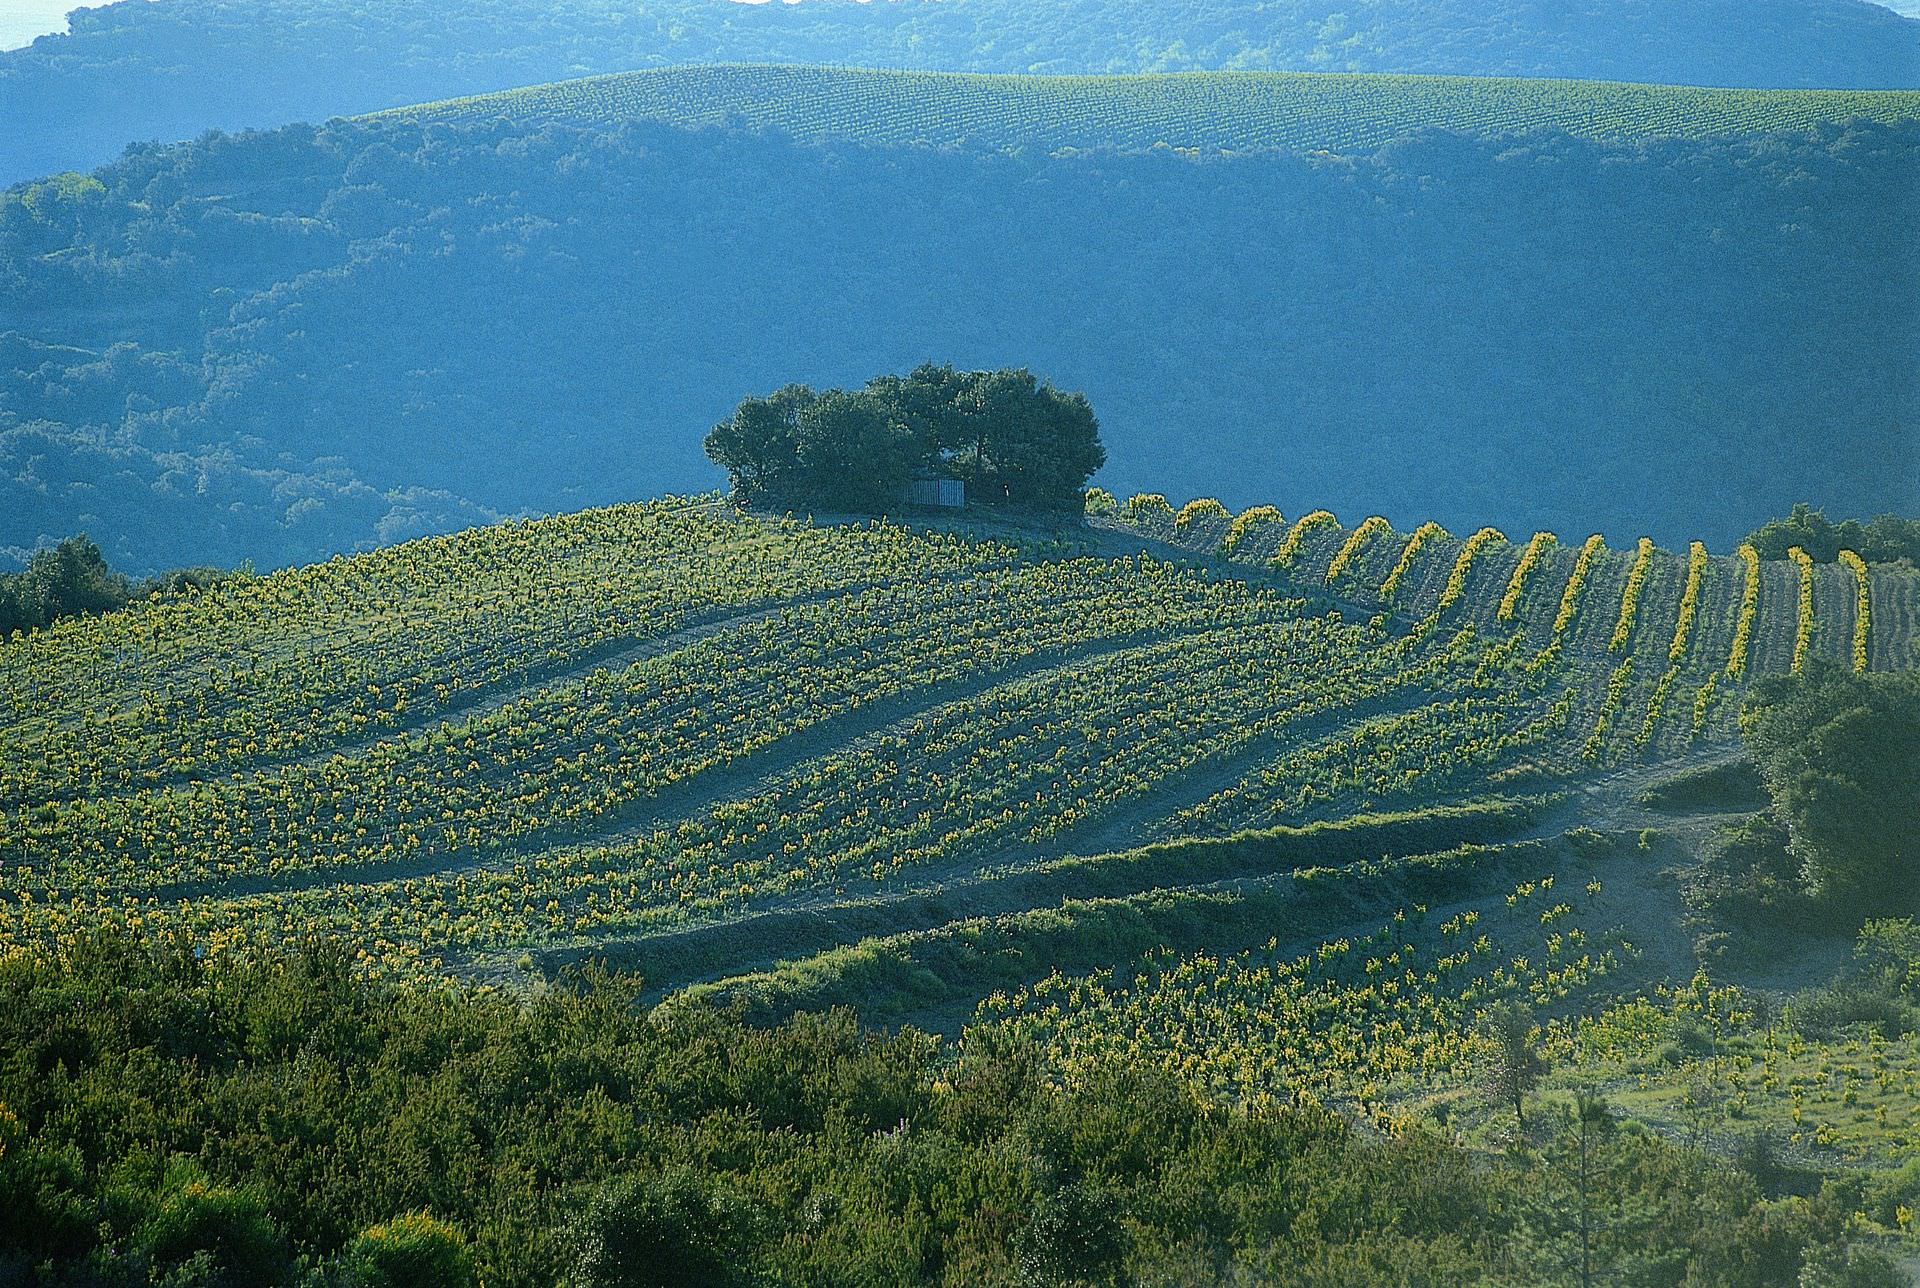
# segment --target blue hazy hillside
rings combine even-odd
[[[1720,86],[1861,89],[1920,87],[1920,23],[1863,0],[1601,0],[1573,7],[1558,0],[1264,0],[1251,4],[1210,0],[893,0],[883,3],[825,0],[749,5],[726,0],[651,0],[642,6],[610,0],[162,0],[80,11],[70,32],[0,56],[0,183],[101,164],[132,140],[192,138],[204,131],[309,121],[592,74],[688,63],[789,62],[958,71],[1067,74],[1205,70],[1281,70],[1551,77]]]
[[[1920,124],[1836,124],[1794,134],[1694,140],[1423,134],[1348,154],[867,147],[663,125],[431,124],[384,118],[140,150],[96,175],[26,186],[0,200],[0,546],[22,550],[85,528],[128,570],[206,562],[284,563],[521,510],[550,511],[719,483],[700,438],[743,397],[799,380],[822,388],[933,360],[973,367],[1025,366],[1092,399],[1110,449],[1102,485],[1385,516],[1410,529],[1421,521],[1727,543],[1799,499],[1849,514],[1920,509],[1920,477],[1887,464],[1920,457],[1920,247],[1910,235]]]

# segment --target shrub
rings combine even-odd
[[[349,1282],[357,1288],[468,1288],[478,1282],[465,1238],[456,1228],[420,1211],[368,1229],[354,1239],[343,1255]]]
[[[268,1215],[264,1202],[252,1191],[212,1185],[198,1176],[173,1184],[140,1227],[137,1243],[158,1266],[175,1267],[194,1261],[201,1272],[192,1276],[195,1282],[252,1286],[282,1282],[289,1268],[289,1250],[284,1236]]]
[[[604,1184],[573,1227],[574,1261],[571,1283],[576,1288],[631,1288],[636,1284],[698,1288],[739,1282],[738,1263],[749,1233],[744,1203],[730,1190],[683,1166],[656,1176],[627,1176]]]
[[[1127,1251],[1117,1198],[1109,1190],[1080,1180],[1066,1185],[1037,1202],[1031,1218],[1016,1237],[1016,1251],[1023,1280],[1036,1285],[1112,1282]]]

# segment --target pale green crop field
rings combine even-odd
[[[1146,149],[1157,145],[1210,150],[1346,150],[1375,146],[1428,129],[1481,133],[1556,130],[1595,139],[1710,138],[1795,130],[1860,119],[1887,123],[1920,118],[1920,91],[1743,90],[1564,80],[1304,73],[1193,73],[1104,77],[1034,77],[777,66],[721,66],[662,69],[593,77],[379,113],[379,118],[468,123],[499,119],[598,126],[645,120],[694,127],[734,124],[781,131],[800,139],[883,145]]]

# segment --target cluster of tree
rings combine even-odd
[[[1876,1286],[1891,1280],[1847,1247],[1850,1214],[1882,1206],[1863,1180],[1838,1180],[1815,1198],[1772,1197],[1735,1165],[1626,1128],[1606,1133],[1576,1206],[1561,1175],[1564,1148],[1475,1157],[1445,1135],[1413,1129],[1382,1138],[1320,1110],[1204,1105],[1161,1075],[1120,1069],[1060,1089],[1018,1039],[976,1040],[958,1054],[917,1033],[863,1034],[844,1011],[759,1030],[707,1008],[640,1009],[637,980],[590,971],[522,999],[491,991],[382,985],[356,977],[340,949],[208,960],[186,946],[94,937],[54,955],[13,953],[0,962],[0,1280],[51,1285],[496,1285],[702,1285],[799,1283],[1054,1284],[1159,1282],[1563,1284],[1576,1246],[1617,1283],[1768,1287],[1853,1261],[1856,1273],[1817,1282]],[[1578,1242],[1578,1212],[1606,1212]],[[1536,1132],[1565,1137],[1547,1113]]]
[[[902,504],[915,478],[954,479],[965,484],[967,503],[1078,511],[1087,481],[1107,460],[1091,405],[1083,395],[1061,392],[1024,369],[960,372],[950,365],[923,364],[907,376],[880,376],[857,392],[790,385],[765,398],[747,398],[704,440],[707,457],[728,471],[734,492],[749,504],[817,507],[830,511],[875,512]]]
[[[1609,0],[1573,11],[1539,0],[1352,0],[1333,15],[1316,0],[1168,0],[1150,5],[1131,0],[906,0],[864,5],[828,0],[740,8],[723,0],[651,0],[643,9],[619,0],[394,0],[376,5],[357,0],[167,0],[167,4],[99,6],[72,20],[72,34],[0,56],[0,183],[101,163],[132,139],[194,137],[206,130],[310,121],[590,74],[672,64],[778,62],[985,72],[1111,73],[1238,69],[1548,76],[1713,85],[1888,88],[1920,85],[1920,26],[1877,7],[1840,0]]]
[[[1822,511],[1804,503],[1797,503],[1786,518],[1773,520],[1759,527],[1746,538],[1763,560],[1785,560],[1791,547],[1800,547],[1817,563],[1835,563],[1841,550],[1852,550],[1868,563],[1899,562],[1920,563],[1920,521],[1886,513],[1865,522],[1850,518],[1835,524]]]
[[[1920,479],[1880,463],[1904,458],[1920,408],[1911,355],[1920,351],[1920,241],[1903,235],[1920,128],[1863,127],[1792,138],[1615,145],[1564,138],[1426,136],[1365,156],[997,153],[811,146],[729,130],[413,127],[383,120],[140,149],[90,178],[0,195],[0,543],[25,550],[84,528],[120,569],[301,560],[517,512],[566,510],[719,483],[700,441],[746,391],[903,368],[936,353],[966,368],[1026,364],[1092,399],[1112,463],[1100,475],[1114,493],[1154,492],[1422,521],[1727,543],[1809,494],[1855,513],[1920,513]],[[617,315],[633,326],[582,327],[581,317]]]
[[[1801,675],[1769,677],[1757,684],[1740,717],[1743,739],[1770,796],[1770,808],[1724,830],[1709,844],[1691,883],[1691,901],[1725,944],[1729,931],[1787,928],[1821,922],[1852,930],[1868,919],[1920,913],[1920,836],[1913,828],[1920,804],[1920,674],[1862,673],[1815,661]]]
[[[1810,895],[1857,923],[1868,916],[1920,913],[1920,779],[1920,674],[1905,672],[1859,674],[1831,664],[1810,667],[1799,676],[1770,677],[1758,683],[1741,714],[1742,736],[1773,799],[1775,820],[1784,831]]]
[[[179,569],[157,577],[136,580],[111,570],[97,545],[84,533],[33,553],[24,572],[0,575],[0,640],[14,633],[39,629],[65,617],[99,614],[121,608],[131,601],[159,593],[177,593],[190,587],[203,589],[236,574],[213,568]]]

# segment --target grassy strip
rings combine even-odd
[[[1115,855],[1061,860],[1008,880],[1032,883],[1032,907],[999,915],[961,916],[927,929],[858,939],[760,971],[688,988],[675,997],[741,1004],[756,1021],[839,1005],[854,1005],[872,1023],[893,1023],[930,1009],[961,1005],[1054,969],[1077,970],[1121,963],[1157,945],[1267,938],[1282,926],[1274,918],[1283,912],[1305,928],[1325,921],[1330,912],[1353,909],[1386,872],[1405,878],[1405,897],[1417,899],[1458,892],[1459,868],[1500,836],[1510,836],[1538,816],[1546,801],[1501,799],[1406,814],[1364,816],[1336,823],[1246,833],[1225,839],[1168,843]],[[1198,888],[1238,877],[1263,882],[1247,892]]]

